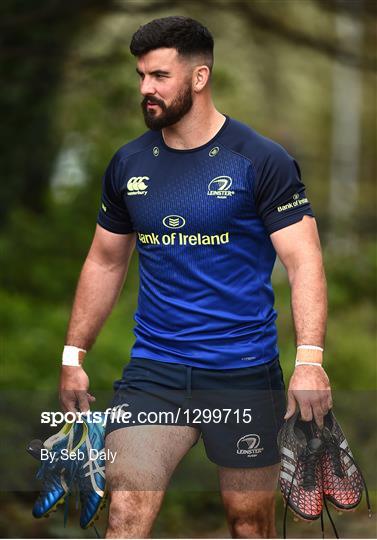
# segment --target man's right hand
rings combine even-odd
[[[90,408],[90,403],[95,401],[95,397],[88,393],[89,385],[89,380],[88,376],[82,367],[70,366],[62,366],[60,376],[59,396],[61,405],[64,412],[76,412],[79,410],[82,412],[87,412]]]

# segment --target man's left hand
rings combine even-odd
[[[301,417],[305,421],[310,421],[314,418],[316,423],[321,430],[323,427],[323,418],[332,407],[332,399],[329,379],[322,366],[300,365],[296,367],[290,381],[288,391],[288,401],[287,410],[284,419],[286,420],[295,414],[297,403],[300,408]]]

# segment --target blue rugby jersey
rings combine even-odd
[[[140,284],[134,331],[136,338],[130,357],[185,364],[197,367],[216,369],[240,368],[267,362],[278,354],[274,304],[271,276],[276,254],[269,236],[273,232],[301,220],[304,215],[313,215],[297,163],[281,146],[234,119],[226,118],[225,123],[215,137],[205,145],[189,150],[172,149],[166,145],[160,131],[149,131],[119,149],[113,157],[104,175],[101,207],[98,216],[98,224],[113,233],[126,234],[136,231],[139,260]]]

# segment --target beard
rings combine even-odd
[[[175,124],[183,118],[190,110],[193,103],[191,87],[191,82],[183,88],[173,100],[170,106],[166,106],[164,102],[156,97],[150,96],[151,97],[146,96],[141,103],[145,123],[148,128],[152,130],[159,130]],[[147,107],[147,102],[159,105],[161,111],[158,116],[154,110],[150,111]]]

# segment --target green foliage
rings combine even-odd
[[[376,389],[376,344],[375,333],[376,311],[375,299],[376,281],[376,244],[366,242],[360,244],[352,254],[335,254],[324,249],[324,262],[327,276],[329,311],[327,336],[325,350],[325,365],[334,389]],[[287,382],[292,372],[295,358],[294,334],[290,306],[290,292],[286,278],[282,281],[280,271],[275,277],[276,308],[278,312],[278,330],[282,364]]]

